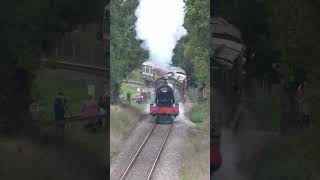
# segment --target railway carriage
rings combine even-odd
[[[154,85],[155,81],[160,78],[164,76],[168,71],[168,70],[161,68],[155,65],[151,62],[149,61],[147,61],[142,64],[142,72],[141,70],[142,77],[143,81],[144,79],[145,84],[150,86]]]
[[[187,78],[186,73],[182,68],[178,67],[172,67],[174,66],[170,67],[168,72],[163,76],[165,77],[169,77],[174,79],[175,81],[176,88],[179,93],[179,101],[183,102],[185,101],[185,97],[187,86]]]

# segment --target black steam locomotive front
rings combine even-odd
[[[178,103],[176,103],[174,91],[174,86],[171,84],[167,82],[168,78],[162,78],[156,82],[156,87],[155,94],[156,92],[155,102],[151,104],[150,105],[150,114],[154,116],[155,116],[155,121],[158,123],[172,123],[174,119],[179,113],[179,107]]]

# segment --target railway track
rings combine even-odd
[[[124,180],[128,179],[133,180],[150,180],[154,171],[161,154],[174,124],[166,125],[153,124],[151,128],[145,137],[129,164],[125,170],[122,174],[120,180]]]

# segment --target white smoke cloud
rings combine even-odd
[[[135,14],[137,18],[135,29],[137,33],[137,37],[136,38],[144,41],[141,45],[141,47],[149,51],[150,56],[149,59],[154,63],[165,67],[171,64],[171,60],[173,56],[173,51],[179,39],[187,34],[187,30],[183,27],[185,14],[185,4],[183,0],[140,0],[139,5],[136,10]]]
[[[186,120],[185,113],[184,104],[181,102],[179,102],[179,115],[175,118],[175,122],[182,121]]]

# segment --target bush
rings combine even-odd
[[[206,117],[206,113],[201,106],[196,106],[192,108],[191,113],[190,120],[195,123],[199,123],[203,122],[203,121]]]
[[[191,103],[197,103],[197,94],[195,89],[189,88],[187,91],[187,95]]]

